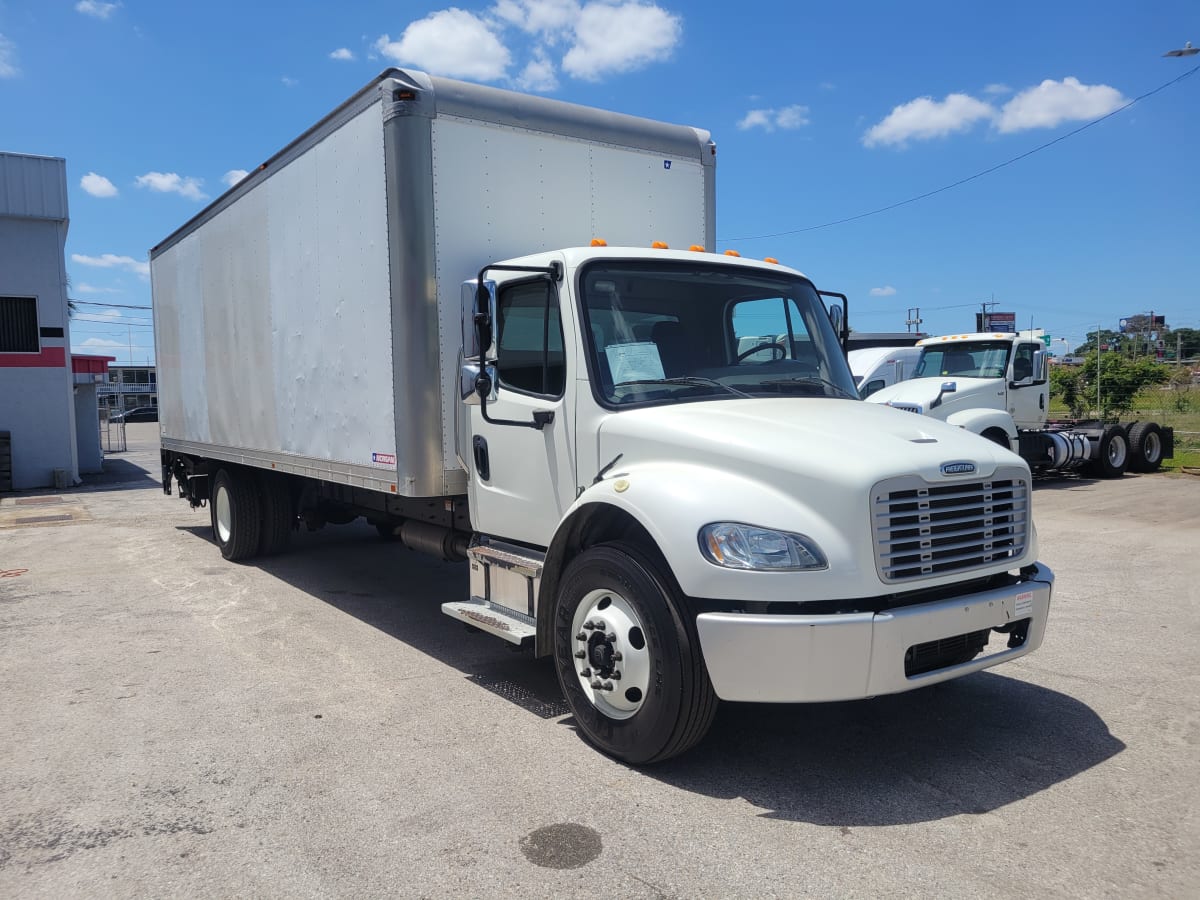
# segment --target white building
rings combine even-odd
[[[66,170],[65,160],[0,152],[0,488],[18,489],[48,486],[67,486],[79,482],[79,454],[76,428],[75,383],[69,351],[68,306],[64,252],[68,225]],[[5,445],[11,458],[6,466]]]

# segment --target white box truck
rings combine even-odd
[[[364,518],[411,547],[470,565],[470,595],[446,599],[443,611],[475,628],[555,659],[561,686],[582,734],[603,751],[636,764],[666,759],[702,739],[719,701],[834,701],[905,691],[978,671],[1032,651],[1042,642],[1054,578],[1036,559],[1029,469],[1018,457],[959,429],[859,401],[842,349],[845,303],[828,308],[810,280],[790,267],[713,253],[715,150],[707,132],[390,69],[152,250],[164,489],[210,510],[214,539],[226,559],[243,560],[284,549],[293,528]]]

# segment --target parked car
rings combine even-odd
[[[158,409],[154,406],[134,408],[123,413],[117,412],[110,417],[110,421],[117,422],[158,422]]]

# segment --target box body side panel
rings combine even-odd
[[[359,113],[153,259],[163,437],[178,441],[251,451],[379,470],[380,482],[395,483],[397,469],[392,389],[391,310],[382,122],[378,103]]]

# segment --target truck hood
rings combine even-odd
[[[910,379],[882,388],[868,397],[867,402],[874,404],[902,403],[920,405],[922,413],[943,419],[956,410],[974,408],[988,408],[1003,409],[1005,405],[1005,380],[996,378],[948,377]],[[937,397],[942,384],[949,381],[955,382],[957,388],[956,392],[944,394],[940,406],[931,410],[930,405]]]
[[[861,490],[885,478],[914,473],[933,483],[947,480],[940,467],[947,462],[969,461],[976,464],[976,477],[988,477],[999,464],[1011,465],[1017,458],[989,441],[929,417],[866,402],[840,399],[757,398],[690,403],[623,412],[606,418],[598,432],[600,459],[608,460],[622,453],[622,468],[646,461],[674,460],[768,480],[780,487],[803,488],[796,481],[837,482]]]

